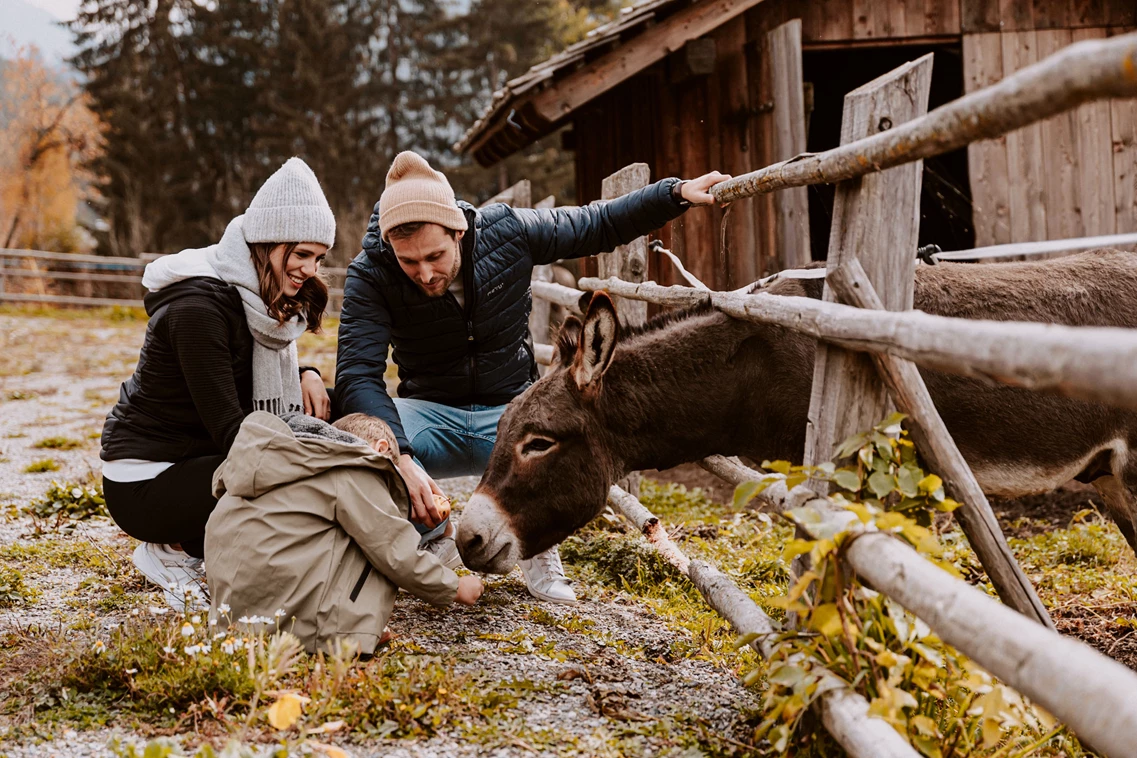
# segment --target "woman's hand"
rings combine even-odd
[[[419,522],[430,528],[436,527],[443,520],[434,502],[433,494],[443,495],[442,491],[429,475],[408,455],[402,453],[399,457],[397,467],[408,489],[410,495],[412,510],[412,520]]]
[[[693,205],[706,205],[715,203],[715,197],[708,192],[709,188],[721,182],[732,178],[732,176],[714,171],[699,177],[683,182],[680,188],[680,193],[683,198]]]
[[[305,414],[326,421],[330,421],[331,411],[329,397],[321,376],[315,371],[304,371],[300,376],[300,380]]]

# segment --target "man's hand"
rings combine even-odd
[[[402,453],[399,457],[397,467],[407,486],[410,496],[412,508],[412,519],[432,529],[443,521],[433,498],[434,494],[443,495],[442,491],[429,475],[408,455]]]
[[[471,606],[475,604],[482,595],[484,591],[484,586],[482,581],[479,577],[471,575],[459,577],[458,588],[455,601],[466,606]]]
[[[300,382],[302,393],[304,410],[305,414],[329,422],[331,414],[330,400],[321,376],[315,371],[304,371],[300,376]]]
[[[686,181],[680,186],[680,193],[683,199],[694,205],[706,205],[715,203],[714,197],[707,190],[714,185],[732,178],[730,175],[723,174],[717,171],[713,171],[697,178]]]

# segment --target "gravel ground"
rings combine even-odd
[[[350,746],[352,754],[403,758],[433,756],[613,755],[609,740],[668,717],[705,720],[707,729],[725,735],[741,709],[757,706],[756,695],[742,687],[736,675],[697,658],[664,663],[667,649],[688,633],[671,628],[635,599],[579,580],[575,586],[582,602],[572,608],[536,602],[528,595],[517,571],[507,577],[490,577],[485,598],[477,607],[442,613],[403,594],[390,625],[393,632],[431,652],[455,655],[461,672],[500,681],[523,680],[534,685],[524,691],[511,718],[530,733],[548,730],[546,744],[534,746],[519,737],[494,748],[466,743],[446,734],[419,741],[389,741]],[[42,494],[52,480],[77,480],[99,471],[97,433],[122,381],[132,369],[145,327],[142,323],[0,315],[0,502],[9,514],[0,521],[0,546],[36,543],[33,520],[12,514],[13,509]],[[91,570],[80,567],[53,568],[25,577],[42,594],[31,606],[0,612],[0,634],[30,627],[71,628],[85,614],[97,629],[118,623],[126,610],[92,614],[91,604],[112,580],[129,589],[138,607],[160,601],[129,568],[128,557],[135,543],[104,518],[86,522],[64,539],[90,542],[113,557],[111,573],[91,583]],[[106,743],[114,737],[133,739],[130,733],[115,729],[57,733],[51,741],[34,743],[5,741],[0,725],[0,756],[110,756]],[[441,483],[460,506],[477,482],[471,477]],[[646,737],[635,753],[645,755],[690,755]],[[33,445],[49,437],[67,437],[84,443],[73,450],[39,449]],[[28,464],[50,458],[60,466],[58,472],[24,473]],[[536,609],[560,619],[591,620],[585,631],[570,631]],[[485,635],[511,636],[510,642],[487,639]]]

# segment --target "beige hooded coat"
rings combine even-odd
[[[393,463],[361,442],[353,445],[328,439],[298,438],[283,420],[267,412],[254,412],[245,419],[227,458],[214,475],[214,495],[220,499],[205,529],[205,558],[214,615],[221,604],[228,604],[230,619],[256,615],[271,617],[279,608],[285,612],[279,626],[296,634],[308,650],[325,649],[337,636],[356,640],[362,653],[373,653],[390,615],[399,586],[431,604],[446,606],[455,599],[459,578],[429,553],[418,551],[419,535],[408,519],[408,492]]]

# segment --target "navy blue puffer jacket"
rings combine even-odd
[[[531,300],[530,283],[533,266],[606,252],[659,228],[682,213],[684,207],[671,196],[678,179],[665,179],[605,204],[551,209],[516,209],[498,203],[479,210],[459,201],[470,225],[462,240],[461,265],[465,297],[464,307],[450,294],[429,298],[403,273],[390,247],[381,238],[377,204],[359,253],[347,270],[338,340],[335,394],[340,413],[362,412],[384,419],[394,430],[403,453],[413,454],[384,381],[389,344],[400,373],[399,396],[453,405],[503,405],[524,391],[537,376],[535,359],[527,339]]]

